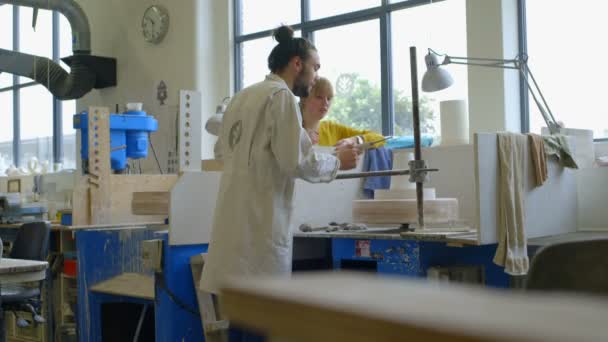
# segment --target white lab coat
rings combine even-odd
[[[292,230],[290,221],[293,203],[294,182],[297,177],[310,182],[328,182],[334,179],[339,167],[339,161],[333,155],[314,152],[311,141],[302,126],[302,118],[296,98],[283,80],[272,73],[263,81],[245,89],[232,99],[224,115],[220,132],[215,148],[216,157],[223,160],[224,167],[217,199],[210,244],[201,279],[201,290],[217,294],[226,279],[234,276],[265,275],[285,276],[291,274],[292,248]]]

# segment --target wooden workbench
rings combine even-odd
[[[330,232],[323,231],[307,232],[298,231],[294,233],[294,237],[305,238],[340,238],[344,239],[397,240],[410,240],[423,241],[442,242],[467,245],[477,245],[478,236],[475,230],[464,231],[455,230],[451,231],[447,229],[443,230],[438,229],[434,230],[430,229],[422,231],[415,231],[400,233],[398,227],[370,227],[365,230],[342,230]]]
[[[224,289],[222,299],[222,308],[234,324],[260,332],[271,338],[276,337],[291,341],[344,341],[357,342],[362,341],[388,342],[412,340],[443,341],[606,341],[607,334],[608,299],[532,293],[512,292],[474,287],[433,284],[422,281],[398,279],[359,274],[329,273],[318,273],[296,276],[290,279],[247,279],[233,282]]]

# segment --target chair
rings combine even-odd
[[[533,258],[526,282],[526,288],[531,290],[558,291],[572,291],[587,294],[608,295],[608,239],[592,239],[559,243],[541,248]]]
[[[18,231],[8,258],[42,261],[46,261],[49,247],[50,231],[50,224],[46,222],[33,222],[23,224]],[[37,287],[29,287],[18,284],[3,284],[1,288],[1,310],[3,311],[0,317],[4,317],[4,311],[24,311],[32,313],[35,323],[45,323],[44,319],[40,314],[41,304],[42,280]],[[28,326],[29,322],[21,318],[17,316],[17,324],[22,327]],[[4,323],[0,329],[5,329]]]

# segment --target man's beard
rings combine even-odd
[[[303,82],[303,78],[302,76],[304,72],[305,71],[301,71],[296,78],[294,82],[294,87],[293,91],[294,95],[298,96],[299,97],[308,97],[310,92],[310,85]]]

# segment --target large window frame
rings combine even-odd
[[[392,47],[391,12],[439,2],[446,0],[410,0],[392,3],[387,0],[383,0],[379,6],[361,10],[318,19],[310,20],[310,0],[300,0],[301,16],[299,23],[289,23],[293,29],[301,31],[302,35],[314,42],[314,31],[342,26],[377,19],[380,25],[380,49],[381,83],[382,135],[393,135],[394,129],[394,103],[393,94],[394,88],[392,76],[393,64]],[[242,53],[241,44],[245,42],[268,37],[272,35],[272,29],[243,34],[241,26],[241,0],[233,0],[234,61],[234,91],[236,92],[242,89]]]
[[[527,32],[526,0],[518,0],[518,25],[519,31],[518,35],[519,41],[519,49],[522,54],[528,54]],[[521,111],[521,130],[524,134],[530,132],[530,108],[529,93],[523,80],[520,81],[520,97],[521,101],[520,105]],[[594,138],[594,142],[608,142],[608,137],[604,137],[602,138]]]
[[[11,86],[0,88],[0,92],[12,92],[13,96],[13,133],[12,148],[13,156],[12,165],[20,166],[22,161],[20,153],[21,133],[21,126],[20,93],[22,89],[38,85],[38,83],[33,81],[23,83],[19,81],[20,76],[13,75]],[[64,159],[62,136],[63,136],[62,115],[63,108],[62,101],[53,97],[52,111],[53,115],[53,158],[52,162],[57,163],[63,163]],[[52,11],[52,60],[56,63],[60,63],[60,13],[56,11]],[[15,52],[20,50],[20,46],[19,42],[20,38],[20,7],[13,5],[12,14],[12,27],[13,31],[12,42],[12,48]]]

